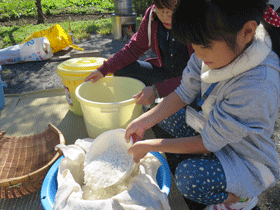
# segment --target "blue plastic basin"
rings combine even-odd
[[[41,190],[41,202],[45,210],[51,210],[53,207],[56,194],[57,190],[57,177],[58,169],[60,162],[64,157],[63,155],[62,157],[57,160],[52,166],[48,172],[44,180]],[[157,172],[156,179],[160,189],[168,195],[170,191],[171,187],[172,179],[171,172],[168,164],[164,157],[158,152],[151,152],[162,164],[159,168]]]

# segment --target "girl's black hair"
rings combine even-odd
[[[193,0],[191,1],[181,0],[178,4],[172,18],[172,30],[175,37],[181,42],[186,44],[190,42],[194,44],[208,46],[213,40],[225,40],[230,48],[235,52],[236,46],[236,40],[237,34],[243,27],[247,21],[254,20],[258,23],[262,22],[269,34],[272,40],[273,50],[280,58],[280,29],[266,23],[263,18],[263,12],[267,6],[267,0],[246,0],[248,1],[240,0],[229,1],[221,0]]]

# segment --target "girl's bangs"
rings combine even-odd
[[[157,8],[162,9],[166,8],[169,9],[174,9],[174,7],[177,1],[175,0],[153,0],[153,2]]]

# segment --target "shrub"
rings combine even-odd
[[[137,13],[137,16],[142,15],[144,16],[145,12],[149,6],[150,6],[154,3],[153,2],[152,0],[132,0],[132,3],[134,11],[135,12]]]

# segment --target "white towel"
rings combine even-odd
[[[132,210],[170,210],[167,195],[163,192],[161,190],[156,183],[156,174],[158,169],[161,164],[153,155],[149,154],[140,162],[139,169],[140,173],[130,180],[128,189],[108,199],[100,200],[84,200],[83,197],[82,185],[84,184],[83,177],[84,179],[83,165],[85,156],[91,144],[89,139],[83,139],[85,140],[78,139],[74,145],[64,146],[66,145],[57,145],[58,148],[62,150],[65,157],[61,162],[59,168],[57,180],[58,180],[58,188],[53,209],[56,210],[104,210],[125,210],[123,209]]]

